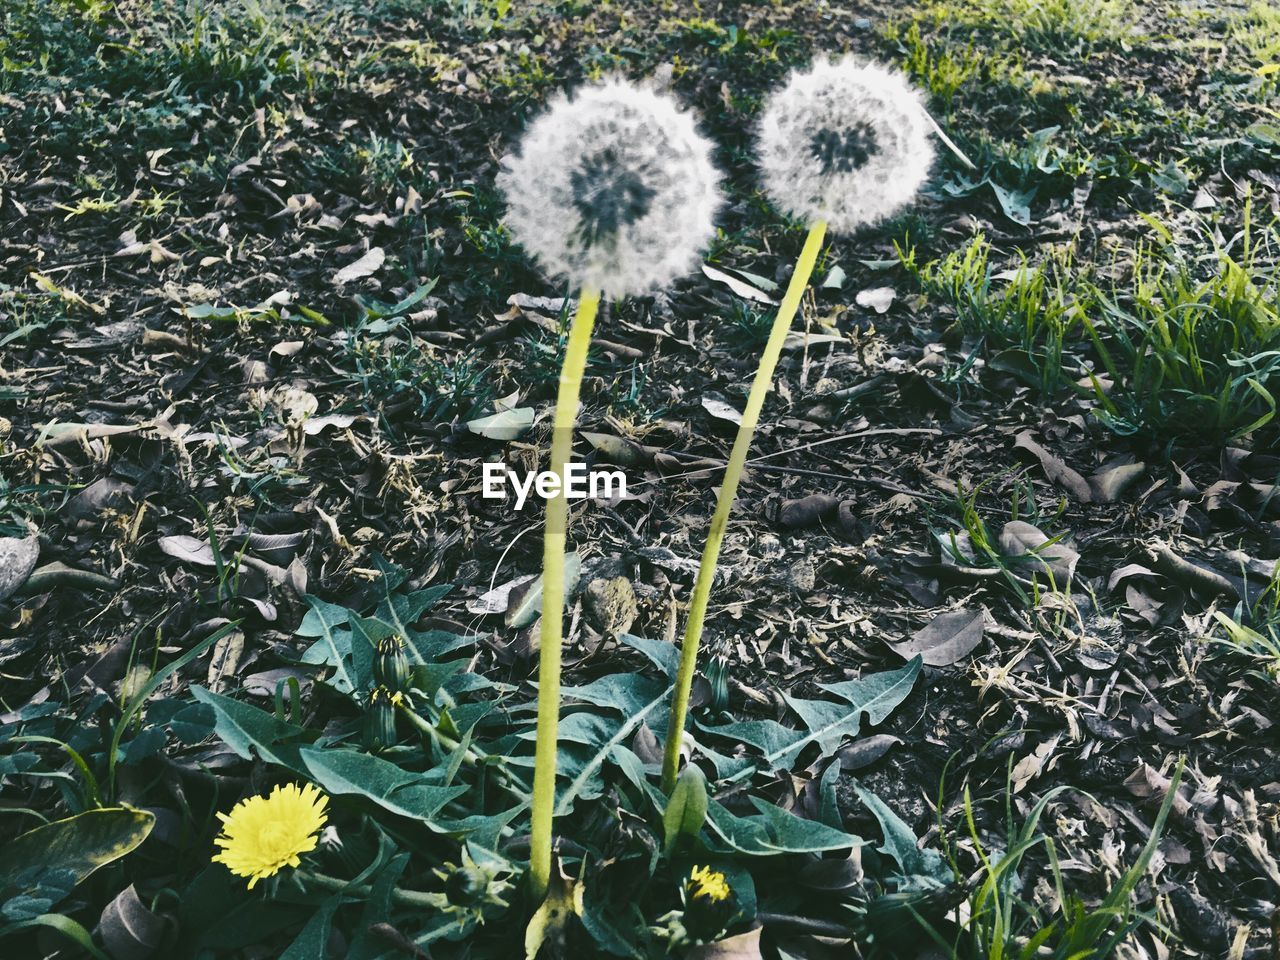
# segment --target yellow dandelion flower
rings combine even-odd
[[[693,868],[685,887],[692,899],[705,898],[712,903],[721,903],[730,897],[732,891],[723,873],[712,870],[707,866]]]
[[[269,796],[255,796],[239,802],[229,814],[217,814],[223,824],[222,834],[213,841],[221,850],[211,860],[225,864],[234,875],[250,878],[247,888],[252,889],[259,879],[272,876],[286,866],[297,867],[300,863],[300,855],[316,848],[319,832],[325,824],[328,798],[310,783],[302,787],[291,784],[275,787]]]

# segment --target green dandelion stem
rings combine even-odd
[[[550,880],[553,812],[555,797],[564,597],[564,561],[568,508],[563,492],[567,464],[572,452],[572,434],[577,414],[580,386],[601,294],[596,288],[581,289],[577,311],[570,325],[567,348],[561,371],[553,427],[550,463],[560,480],[557,491],[546,503],[541,624],[539,630],[540,655],[536,743],[531,818],[530,882],[535,902],[544,897]]]
[[[788,332],[812,273],[825,236],[826,221],[817,221],[812,225],[774,322],[749,394],[719,493],[696,581],[683,640],[671,716],[666,739],[662,779],[664,792],[670,793],[676,783],[682,736],[686,721],[692,683],[697,664],[698,649],[720,550],[755,429]]]
[[[498,776],[498,784],[517,798],[523,800],[529,795],[529,786],[504,763],[505,757],[496,756],[468,746],[462,753],[462,762],[471,768],[490,764]],[[398,714],[403,717],[420,733],[428,738],[445,753],[451,754],[462,746],[461,742],[439,730],[433,723],[402,703],[397,706]]]
[[[369,884],[355,883],[305,869],[295,869],[292,874],[292,880],[305,889],[309,888],[322,890],[333,893],[346,893],[357,899],[367,899],[372,893],[372,888]],[[423,892],[393,888],[390,893],[390,899],[395,905],[418,910],[439,910],[439,898]]]

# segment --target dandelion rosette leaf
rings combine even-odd
[[[689,270],[714,236],[714,216],[720,205],[719,175],[711,160],[712,144],[699,134],[691,114],[682,111],[673,99],[648,87],[615,78],[554,99],[544,113],[530,124],[515,152],[505,158],[497,181],[508,202],[504,221],[514,238],[549,274],[569,280],[577,287],[597,289],[610,298],[644,293],[662,287]]]
[[[919,95],[899,73],[850,57],[816,62],[809,70],[794,72],[787,84],[771,95],[761,116],[757,144],[764,187],[775,205],[786,214],[808,223],[826,221],[835,232],[849,232],[893,215],[910,202],[927,178],[934,157],[929,120]]]

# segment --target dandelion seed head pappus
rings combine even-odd
[[[849,56],[836,60],[820,60],[807,70],[793,73],[786,85],[774,92],[764,107],[758,129],[758,153],[764,188],[776,206],[786,214],[811,224],[823,219],[834,232],[850,232],[893,215],[911,201],[928,176],[933,158],[931,128],[920,96],[899,73]]]
[[[712,144],[698,133],[693,117],[668,96],[646,86],[615,78],[555,97],[544,113],[531,122],[515,151],[505,158],[497,182],[508,204],[504,222],[514,239],[551,275],[614,298],[648,292],[670,283],[694,265],[714,235],[714,218],[720,204],[719,176],[711,160]]]

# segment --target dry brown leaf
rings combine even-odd
[[[1172,784],[1172,779],[1163,775],[1155,768],[1144,762],[1139,762],[1138,768],[1125,780],[1124,785],[1133,796],[1142,799],[1150,799],[1157,802],[1163,802]],[[1185,816],[1191,808],[1190,802],[1183,794],[1185,783],[1173,801],[1173,810],[1180,816]]]
[[[984,611],[980,609],[976,611],[960,609],[941,614],[914,635],[911,639],[890,645],[893,650],[907,660],[919,654],[925,664],[932,666],[945,666],[953,664],[965,657],[982,641],[984,634]]]
[[[1093,474],[1088,482],[1096,502],[1109,503],[1117,501],[1128,487],[1145,474],[1145,463],[1138,462],[1113,467]]]
[[[712,417],[741,426],[742,414],[735,408],[722,398],[712,395],[708,395],[701,398],[701,405]]]
[[[861,737],[841,747],[836,755],[843,771],[852,772],[872,764],[893,747],[902,742],[899,738],[888,734],[875,734],[870,736]]]
[[[98,931],[106,948],[115,960],[147,960],[161,947],[168,925],[165,919],[150,910],[139,897],[133,884],[129,884],[104,909],[101,915]]]
[[[1053,757],[1062,736],[1057,735],[1041,743],[1029,754],[1021,759],[1014,767],[1011,774],[1013,792],[1018,793],[1037,777],[1047,769],[1051,769],[1054,763]]]
[[[159,538],[158,545],[162,552],[184,562],[200,566],[215,567],[217,563],[214,553],[210,544],[195,537],[187,535],[172,535]]]
[[[814,526],[828,516],[840,506],[841,502],[840,498],[830,494],[818,493],[801,498],[786,500],[781,504],[778,518],[781,525],[793,529]]]
[[[221,638],[215,645],[211,653],[207,676],[208,686],[215,692],[222,692],[227,686],[228,680],[235,675],[244,651],[245,635],[241,630],[233,630]]]
[[[1080,554],[1060,541],[1050,544],[1050,538],[1035,526],[1024,521],[1010,521],[1004,525],[998,538],[1002,552],[1008,557],[1028,557],[1026,573],[1030,575],[1045,571],[1051,574],[1056,588],[1065,591],[1073,576]]]
[[[101,477],[82,490],[68,502],[66,509],[69,516],[76,519],[90,519],[95,518],[106,510],[118,507],[132,499],[135,485],[110,477]],[[0,559],[0,569],[4,565]]]
[[[332,280],[335,285],[341,286],[352,281],[368,277],[380,269],[385,260],[385,253],[381,247],[373,247],[356,261],[337,271]]]
[[[743,299],[769,305],[775,305],[777,301],[755,286],[739,278],[703,263],[702,271],[708,279],[725,284],[736,295]]]
[[[85,590],[98,589],[113,590],[119,588],[119,582],[114,578],[92,571],[71,567],[61,561],[53,561],[34,570],[28,579],[26,585],[28,593],[35,593],[58,587],[66,587]]]
[[[36,424],[36,428],[41,436],[36,446],[50,448],[66,444],[82,444],[89,441],[137,432],[144,429],[144,425],[124,425],[73,423]]]
[[[468,602],[467,607],[468,612],[477,615],[484,615],[505,613],[510,603],[510,596],[514,590],[530,582],[536,577],[535,573],[521,576],[489,590],[478,598]]]
[[[1092,501],[1093,495],[1089,484],[1082,475],[1069,467],[1059,458],[1047,450],[1033,439],[1030,431],[1025,431],[1017,436],[1014,446],[1029,453],[1039,461],[1047,478],[1065,489],[1079,502],[1087,503]]]

